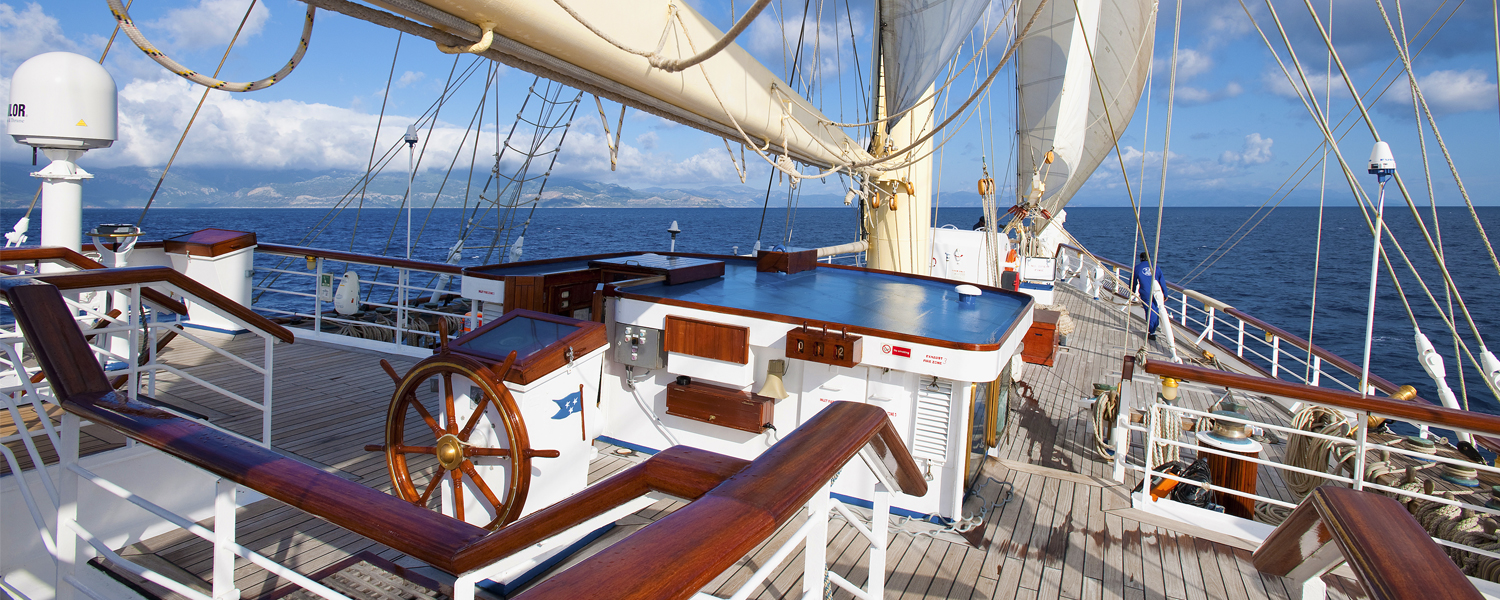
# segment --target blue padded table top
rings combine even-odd
[[[987,290],[972,304],[961,304],[954,283],[915,278],[892,273],[821,267],[794,274],[757,272],[754,261],[726,260],[725,276],[671,286],[658,283],[622,289],[626,294],[667,299],[879,330],[963,344],[996,345],[1022,316],[1031,300],[1028,295]]]

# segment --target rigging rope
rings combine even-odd
[[[699,64],[728,47],[749,25],[764,8],[770,4],[770,0],[759,0],[747,9],[746,13],[723,35],[705,50],[687,58],[669,58],[661,55],[662,47],[649,51],[631,48],[599,29],[584,18],[563,0],[554,0],[556,4],[596,36],[625,52],[646,58],[651,65],[664,71],[675,73]],[[669,0],[668,5],[668,28],[674,15],[678,14],[675,3]]]
[[[1392,40],[1407,72],[1415,104],[1419,104],[1432,130],[1460,193],[1469,209],[1496,272],[1500,275],[1500,261],[1486,232],[1473,207],[1472,201],[1458,172],[1447,147],[1414,74],[1409,55],[1409,47],[1403,45],[1402,41],[1397,39],[1396,33],[1386,12],[1383,0],[1377,0],[1377,4]],[[1438,261],[1451,285],[1451,277],[1447,276],[1446,266],[1441,257],[1442,251],[1433,247],[1434,254],[1438,256]],[[1428,235],[1425,225],[1418,214],[1418,223],[1422,225],[1424,236]],[[1407,200],[1415,216],[1417,211],[1409,196]],[[1424,142],[1424,169],[1426,167]],[[1430,246],[1433,242],[1429,237],[1428,242]],[[1400,8],[1397,0],[1398,17]],[[1420,129],[1420,116],[1417,124]],[[1460,306],[1464,305],[1460,297]]]
[[[1158,279],[1160,239],[1162,227],[1168,166],[1176,87],[1178,61],[1177,61],[1180,38],[1180,30],[1183,0],[1177,0],[1176,4],[1169,80],[1168,103],[1165,125],[1159,194],[1158,211],[1154,244],[1151,252],[1153,279]],[[1124,167],[1122,160],[1122,172]]]
[[[1303,82],[1303,89],[1292,85],[1304,105],[1313,116],[1324,136],[1326,141],[1332,141],[1333,137],[1326,119],[1317,105],[1309,105],[1301,90],[1311,88],[1287,37],[1286,32],[1269,1],[1268,6],[1292,60]],[[1368,229],[1373,233],[1376,229],[1374,221],[1370,218],[1368,206],[1372,203],[1355,179],[1353,173],[1337,144],[1333,143],[1331,147],[1343,173],[1365,218]],[[1400,256],[1422,288],[1429,300],[1438,310],[1439,315],[1449,329],[1456,332],[1456,324],[1444,314],[1435,297],[1398,241],[1393,237],[1391,241]],[[1291,75],[1280,57],[1243,2],[1240,0],[1241,6],[1275,58],[1285,77],[1291,82]],[[1397,280],[1393,265],[1386,256],[1385,263],[1392,280]],[[1472,364],[1480,364],[1465,344],[1461,344]],[[1494,383],[1486,380],[1486,384],[1496,396],[1500,398],[1500,390],[1497,390]],[[1338,55],[1334,49],[1334,59],[1338,61]],[[1350,83],[1346,74],[1345,83]]]
[[[139,48],[155,61],[173,73],[200,85],[211,88],[234,92],[244,92],[267,88],[283,79],[297,67],[308,48],[316,9],[310,4],[307,9],[303,29],[298,46],[291,59],[277,72],[266,78],[250,82],[228,82],[217,79],[217,70],[213,78],[204,76],[179,64],[152,45],[136,27],[128,14],[127,7],[121,4],[120,0],[106,0],[119,25]]]

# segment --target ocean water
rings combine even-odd
[[[1313,342],[1358,364],[1362,353],[1373,241],[1358,208],[1329,208],[1323,215],[1321,257],[1318,253],[1318,209],[1297,207],[1257,214],[1250,208],[1168,208],[1163,216],[1159,263],[1165,278],[1219,299],[1283,329],[1307,338],[1311,315]],[[856,240],[859,220],[852,209],[761,210],[757,209],[539,209],[532,213],[524,244],[524,260],[627,250],[666,250],[671,242],[667,230],[674,219],[678,224],[677,251],[711,253],[746,252],[757,242],[813,248]],[[327,209],[162,210],[151,210],[143,224],[147,239],[160,239],[212,227],[256,232],[260,241],[400,256],[405,255],[405,214],[391,209],[346,211],[329,220]],[[1500,351],[1500,276],[1490,262],[1466,207],[1439,208],[1447,264],[1478,329]],[[1380,269],[1371,371],[1398,384],[1413,384],[1425,398],[1436,399],[1435,387],[1417,362],[1411,323],[1387,271]],[[1128,208],[1069,208],[1067,227],[1089,250],[1121,262],[1133,263],[1134,220]],[[1452,338],[1434,306],[1398,255],[1391,257],[1419,323],[1448,363],[1448,384],[1462,397]],[[442,261],[468,214],[458,208],[414,212],[412,257]],[[1385,211],[1388,224],[1440,304],[1447,305],[1440,272],[1408,208],[1396,204]],[[505,249],[473,248],[491,243],[494,215],[473,236],[462,265],[497,263]],[[1500,414],[1500,406],[1480,381],[1478,371],[1468,364],[1463,371],[1472,408]],[[936,210],[934,222],[966,228],[978,220],[980,209],[959,207]],[[135,222],[139,211],[85,209],[84,224]],[[1478,212],[1487,230],[1500,242],[1500,207],[1481,207]],[[1210,267],[1204,263],[1239,228],[1253,229]],[[1142,216],[1147,239],[1155,244],[1155,210]],[[1468,324],[1460,319],[1460,332],[1475,355],[1480,351]],[[0,211],[0,222],[13,223],[19,211]],[[1312,313],[1314,269],[1318,273],[1316,313]],[[1432,228],[1431,213],[1424,209],[1422,216]],[[512,240],[501,238],[496,246],[508,246]]]

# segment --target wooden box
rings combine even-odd
[[[744,365],[749,363],[749,327],[708,322],[669,314],[665,319],[664,347],[666,351]]]
[[[757,258],[757,272],[782,272],[791,274],[814,269],[817,263],[817,250],[806,250],[805,251],[789,252],[760,251]]]
[[[750,392],[691,380],[686,386],[675,382],[668,385],[666,402],[667,414],[757,434],[761,432],[764,426],[773,422],[774,399]]]
[[[861,362],[861,336],[850,335],[845,331],[834,331],[806,326],[787,332],[786,357],[844,367],[853,367]]]
[[[1023,361],[1027,363],[1038,364],[1049,367],[1053,366],[1057,347],[1056,324],[1061,315],[1059,311],[1037,310],[1034,314],[1033,322],[1023,341]]]

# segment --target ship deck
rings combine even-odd
[[[1298,592],[1286,580],[1261,574],[1252,567],[1250,543],[1132,509],[1128,488],[1108,480],[1109,464],[1096,457],[1086,398],[1092,383],[1118,381],[1124,347],[1134,351],[1141,341],[1138,317],[1132,344],[1125,341],[1126,314],[1059,285],[1057,301],[1068,306],[1077,326],[1052,368],[1028,364],[1019,378],[1021,393],[1011,400],[1010,426],[1000,448],[1000,458],[986,464],[982,494],[987,515],[982,526],[961,534],[914,522],[895,524],[887,557],[889,598],[1100,598],[1247,599],[1295,597]],[[278,347],[273,440],[277,449],[335,475],[383,490],[391,490],[382,453],[364,451],[364,444],[381,443],[392,382],[377,363],[385,357],[402,373],[415,363],[413,359],[304,341]],[[356,554],[368,553],[434,577],[437,573],[407,556],[274,501],[262,500],[243,509],[238,520],[239,542],[310,576]],[[207,592],[211,568],[211,544],[182,531],[137,543],[120,554]],[[156,398],[209,417],[216,425],[258,436],[261,417],[230,400],[214,401],[192,384],[163,375]],[[169,360],[192,374],[243,394],[258,393],[259,378],[243,376],[225,360],[200,347],[175,343],[167,350]],[[833,520],[828,538],[832,569],[857,585],[866,581],[862,557],[865,547],[847,522]],[[726,595],[750,576],[799,525],[796,518],[703,591]],[[235,575],[244,598],[268,597],[288,583],[241,559]],[[753,597],[777,598],[801,594],[800,549]],[[682,504],[665,500],[618,522],[596,547],[649,524]],[[633,459],[602,452],[589,477],[594,482],[627,467]],[[1330,597],[1364,597],[1355,582],[1329,574]],[[1183,385],[1186,404],[1202,409],[1213,401],[1212,389]],[[1261,469],[1260,493],[1289,497],[1274,470]],[[235,353],[254,361],[260,351],[258,339],[220,343]],[[1248,410],[1273,423],[1288,420],[1273,404],[1254,402]],[[89,443],[89,452],[112,447],[120,442],[101,432]],[[1267,445],[1269,456],[1279,459],[1283,445]],[[147,583],[145,588],[166,598],[173,594]],[[1151,387],[1155,379],[1138,375],[1136,379]],[[832,598],[850,597],[835,587]]]

